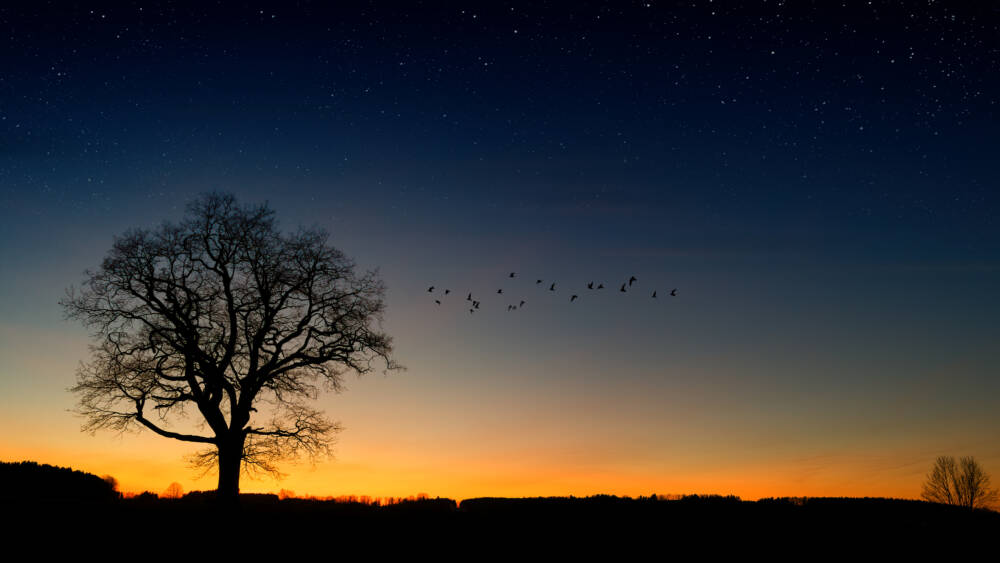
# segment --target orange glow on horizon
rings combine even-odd
[[[873,475],[865,464],[846,460],[829,460],[825,468],[807,460],[782,465],[741,467],[724,470],[707,468],[657,474],[646,469],[608,466],[567,468],[559,465],[496,463],[471,460],[462,467],[441,466],[430,460],[376,458],[364,463],[346,459],[315,465],[285,466],[285,479],[242,477],[241,490],[248,493],[280,493],[297,497],[334,498],[351,496],[371,499],[404,498],[422,495],[460,500],[479,497],[509,497],[588,496],[600,494],[627,496],[702,494],[735,495],[746,500],[773,497],[867,497],[917,498],[925,473],[923,467],[903,467],[885,474]],[[116,455],[96,455],[78,451],[59,452],[44,448],[15,451],[0,446],[0,459],[7,461],[31,460],[116,477],[121,492],[132,495],[146,491],[161,494],[171,482],[180,482],[185,492],[215,489],[215,475],[199,477],[179,459],[143,459],[120,452]]]
[[[404,377],[369,377],[351,381],[349,394],[323,397],[317,405],[346,424],[333,460],[281,467],[287,475],[283,480],[242,478],[244,492],[276,493],[285,488],[299,496],[334,497],[348,495],[397,498],[421,494],[451,498],[617,495],[704,494],[735,495],[744,498],[823,496],[918,498],[923,480],[937,455],[976,455],[990,472],[1000,467],[1000,453],[993,449],[991,411],[971,408],[933,425],[924,415],[912,414],[901,427],[880,418],[884,405],[873,400],[855,402],[858,413],[849,419],[820,402],[808,406],[810,417],[800,416],[806,407],[783,395],[771,402],[738,380],[724,382],[707,370],[658,380],[658,387],[598,386],[593,379],[568,385],[562,378],[541,376],[557,368],[535,367],[533,394],[493,383],[506,377],[499,366],[491,377],[469,378],[413,369]],[[215,489],[215,475],[200,477],[183,460],[198,447],[145,433],[81,435],[78,419],[68,414],[75,399],[64,391],[69,367],[84,353],[85,343],[76,336],[62,343],[63,368],[47,367],[46,386],[0,414],[0,460],[35,461],[117,478],[122,492],[163,492],[170,483],[179,482],[185,491]],[[18,346],[46,357],[46,348],[31,349],[31,341],[45,342],[46,336],[10,332]],[[913,403],[917,413],[925,412],[924,395],[903,389],[893,395]],[[743,402],[731,399],[740,392]]]

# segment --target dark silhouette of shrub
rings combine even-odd
[[[95,475],[64,467],[60,467],[29,461],[20,462],[0,462],[0,481],[8,485],[0,489],[0,501],[76,501],[109,502],[119,499],[121,495],[115,489],[117,483]]]

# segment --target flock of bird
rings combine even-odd
[[[473,298],[472,292],[469,292],[465,300],[469,302],[469,313],[473,314],[480,309],[481,301]],[[639,280],[633,275],[626,281],[622,283],[619,292],[624,293],[631,291],[633,284]],[[527,302],[520,299],[518,304],[511,303],[507,305],[507,311],[514,311],[524,307]],[[595,282],[592,281],[586,284],[587,289],[593,291],[605,289],[604,283],[598,283],[595,289]],[[549,286],[548,290],[552,292],[556,292],[556,283],[552,282]],[[579,294],[571,294],[569,300],[571,303],[579,298]],[[442,297],[450,295],[453,292],[449,289],[444,289]],[[673,288],[669,294],[672,298],[677,296],[677,289]],[[436,287],[432,285],[427,289],[428,293],[434,294]],[[541,286],[544,280],[540,279],[536,279],[535,286]],[[517,272],[510,272],[508,278],[517,278]],[[443,303],[440,297],[433,301],[439,306]],[[657,298],[657,291],[655,290],[651,293],[651,298]],[[498,288],[496,293],[503,296],[503,288]]]

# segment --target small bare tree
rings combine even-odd
[[[157,230],[133,230],[115,239],[111,251],[96,271],[88,271],[84,286],[61,302],[69,318],[79,319],[94,332],[93,359],[79,369],[76,387],[87,430],[146,428],[163,437],[209,446],[195,459],[218,470],[218,496],[233,499],[238,495],[241,468],[276,471],[276,461],[299,455],[320,456],[328,453],[339,426],[308,405],[323,386],[339,391],[344,372],[368,373],[380,359],[387,370],[399,367],[390,359],[391,339],[380,330],[384,289],[375,272],[356,274],[353,262],[327,243],[327,234],[316,229],[280,234],[268,206],[242,207],[228,194],[209,194],[191,203],[181,224],[164,224]],[[194,408],[200,416],[202,431],[184,424],[185,408]]]
[[[172,482],[165,490],[161,497],[168,499],[179,499],[183,497],[184,493],[183,488],[180,484],[176,482]]]
[[[962,506],[972,509],[989,507],[996,503],[1000,495],[997,489],[992,488],[989,476],[972,456],[962,457],[958,462],[952,456],[939,456],[923,487],[922,498],[932,502]]]

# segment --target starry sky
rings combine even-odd
[[[182,218],[187,202],[209,190],[231,191],[244,203],[269,203],[283,228],[318,225],[362,268],[378,268],[388,288],[385,324],[406,371],[348,380],[346,391],[317,401],[343,427],[334,460],[288,466],[285,480],[243,480],[243,491],[288,489],[313,494],[492,496],[681,493],[916,497],[936,455],[975,455],[989,471],[1000,472],[1000,328],[1000,239],[997,158],[1000,91],[1000,11],[989,2],[696,2],[450,3],[151,3],[3,3],[0,19],[0,459],[31,459],[116,476],[125,490],[161,490],[174,480],[188,490],[215,486],[184,465],[190,446],[150,435],[81,434],[70,392],[76,366],[89,357],[87,331],[64,318],[57,301],[105,256],[115,234]],[[469,315],[464,295],[483,295],[481,310]],[[427,287],[453,290],[439,307]],[[638,282],[623,295],[617,287],[634,274]],[[585,288],[591,280],[607,285],[602,293]]]

